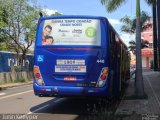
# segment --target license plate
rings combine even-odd
[[[64,79],[64,81],[76,81],[76,77],[72,76],[65,76]]]
[[[58,59],[56,61],[58,66],[59,65],[85,65],[85,60],[70,60],[72,59],[68,60],[62,60]]]

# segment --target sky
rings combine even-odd
[[[37,4],[47,11],[49,15],[55,12],[63,13],[61,14],[66,15],[85,15],[98,16],[102,16],[107,18],[120,36],[124,42],[128,45],[128,42],[132,39],[134,39],[134,37],[125,33],[121,32],[120,29],[122,24],[119,21],[120,19],[126,15],[133,17],[135,16],[136,9],[135,11],[136,4],[136,0],[127,0],[127,2],[120,7],[114,12],[110,13],[107,13],[107,12],[104,5],[101,4],[100,0],[37,0]],[[148,6],[145,2],[145,0],[140,0],[141,2],[141,10],[145,11],[149,13],[149,15],[152,15],[151,6]]]

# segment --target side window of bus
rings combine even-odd
[[[116,47],[115,34],[116,33],[112,32],[112,49],[113,55],[112,53],[113,59],[117,56],[115,54],[116,52]]]
[[[109,40],[110,44],[110,52],[111,58],[110,56],[111,67],[110,65],[111,69],[113,69],[115,56],[115,48],[116,50],[115,45],[115,35],[113,31],[112,30],[111,28],[109,31],[109,36],[110,36]]]

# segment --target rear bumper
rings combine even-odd
[[[100,88],[92,87],[75,87],[59,86],[39,86],[34,82],[33,86],[35,95],[43,97],[50,97],[48,96],[53,97],[51,96],[58,97],[70,97],[74,96],[72,97],[76,96],[83,97],[96,96],[103,97],[107,96],[108,92],[107,91],[107,87]]]

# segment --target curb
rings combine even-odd
[[[1,85],[0,87],[0,91],[3,90],[7,89],[8,88],[18,87],[21,86],[29,85],[33,83],[33,81],[29,81],[31,82],[23,83],[14,83],[10,84],[6,85],[8,84],[5,85]]]

